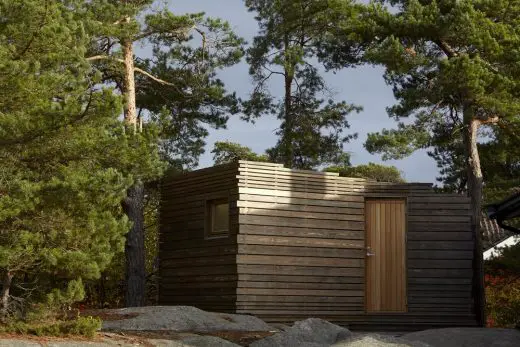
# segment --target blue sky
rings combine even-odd
[[[394,104],[395,100],[390,87],[385,84],[382,75],[382,68],[366,67],[344,70],[335,74],[331,73],[324,74],[329,87],[335,92],[335,99],[363,106],[364,110],[360,113],[349,116],[351,128],[345,133],[358,132],[359,138],[344,145],[344,149],[352,154],[352,163],[356,165],[371,162],[382,163],[398,167],[407,181],[414,182],[435,182],[438,172],[435,162],[423,152],[419,152],[404,160],[383,162],[379,156],[371,155],[364,149],[363,144],[366,139],[367,133],[376,132],[384,128],[391,128],[396,126],[396,122],[388,117],[385,108]],[[201,157],[200,167],[212,166],[212,156],[210,152],[215,141],[223,141],[227,140],[251,147],[255,152],[262,152],[276,143],[276,137],[275,132],[280,123],[273,117],[265,117],[257,121],[254,125],[240,120],[238,116],[233,116],[229,122],[226,130],[211,130],[207,143],[206,153]],[[250,43],[257,31],[257,25],[252,13],[247,12],[243,0],[171,0],[167,2],[171,10],[179,14],[189,12],[205,12],[208,16],[221,18],[229,21],[236,32]],[[241,63],[220,73],[220,78],[225,82],[229,90],[236,91],[239,96],[246,98],[253,87],[246,62]],[[279,90],[273,82],[273,92]]]

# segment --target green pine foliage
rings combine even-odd
[[[482,125],[494,128],[498,125],[507,128],[518,122],[520,107],[518,88],[520,80],[520,70],[516,63],[519,57],[517,48],[520,43],[518,16],[520,5],[502,1],[440,1],[425,2],[416,1],[389,1],[397,10],[397,14],[391,14],[381,7],[374,4],[367,15],[379,25],[373,34],[376,40],[366,51],[366,59],[372,62],[381,63],[387,68],[385,79],[393,88],[398,104],[388,109],[389,115],[397,119],[411,118],[410,121],[398,123],[398,128],[370,134],[366,146],[369,151],[382,154],[387,158],[401,158],[420,148],[433,148],[432,155],[436,158],[446,159],[445,154],[465,163],[468,154],[464,144],[464,134],[472,119],[481,121]],[[463,143],[461,147],[457,147],[457,142]]]
[[[220,70],[238,63],[243,55],[244,41],[233,32],[229,23],[218,19],[205,17],[204,13],[182,14],[173,13],[162,3],[151,1],[116,1],[94,0],[84,5],[84,16],[89,19],[88,29],[92,35],[87,54],[95,72],[101,76],[101,81],[115,86],[122,95],[127,93],[125,81],[124,46],[126,42],[136,49],[138,45],[150,48],[153,57],[145,58],[134,53],[137,117],[145,133],[138,136],[150,134],[148,143],[158,151],[160,162],[151,161],[144,166],[128,160],[127,169],[144,184],[145,194],[143,201],[131,200],[137,216],[144,215],[144,228],[131,229],[128,239],[135,239],[139,246],[127,248],[127,260],[129,255],[138,260],[126,264],[138,263],[137,268],[126,269],[126,273],[139,273],[139,279],[132,282],[142,284],[146,273],[149,288],[155,287],[153,283],[157,253],[157,216],[158,210],[157,181],[164,167],[174,171],[189,170],[197,166],[199,157],[203,152],[209,128],[224,128],[230,115],[238,112],[238,100],[234,93],[230,93],[218,77]],[[94,283],[89,283],[89,300],[97,300],[100,306],[117,305],[125,270],[122,265],[124,254],[118,254],[117,260],[110,269],[104,272],[101,280]],[[139,162],[139,156],[156,160],[157,156],[152,156],[136,150],[131,158]],[[139,289],[139,303],[145,294]],[[143,206],[143,210],[137,211],[137,206]],[[142,267],[141,258],[145,258]]]
[[[228,91],[218,76],[220,70],[238,64],[244,53],[244,40],[234,33],[229,23],[220,19],[207,17],[204,13],[180,14],[173,13],[162,4],[150,0],[121,2],[100,0],[93,0],[86,6],[88,16],[95,19],[89,28],[94,36],[88,51],[88,56],[95,59],[91,62],[102,77],[103,82],[114,84],[122,92],[124,88],[122,54],[121,43],[127,40],[134,43],[135,48],[139,45],[150,48],[152,52],[152,58],[134,56],[135,66],[136,100],[139,117],[142,123],[157,130],[161,159],[171,167],[191,169],[197,166],[199,157],[204,151],[205,139],[208,135],[208,128],[220,129],[225,128],[229,115],[237,113],[239,109],[236,95]]]
[[[213,159],[215,165],[219,165],[231,162],[238,160],[243,160],[259,162],[267,162],[270,160],[266,154],[258,154],[253,152],[251,148],[227,141],[222,142],[216,142],[214,145],[214,149],[210,152],[214,154]]]
[[[481,121],[480,135],[483,143],[486,132],[491,132],[493,137],[505,135],[496,128],[515,130],[520,109],[519,86],[520,70],[518,66],[519,23],[520,3],[507,1],[467,0],[405,1],[393,0],[388,1],[375,1],[360,11],[356,20],[349,20],[350,9],[339,9],[347,19],[343,19],[325,35],[321,47],[321,56],[328,67],[337,68],[348,66],[360,59],[368,63],[383,65],[386,69],[385,80],[393,89],[398,104],[388,108],[389,116],[399,121],[396,129],[385,129],[378,133],[370,133],[365,146],[369,152],[382,154],[384,159],[396,159],[405,157],[419,149],[428,149],[441,170],[441,180],[448,189],[462,192],[467,185],[468,149],[467,129],[472,120]],[[485,182],[490,181],[490,167],[486,170],[486,160],[482,160]],[[518,136],[507,136],[510,143],[518,144]],[[479,144],[480,151],[486,151],[486,145]]]
[[[78,16],[85,2],[79,1],[0,0],[0,47],[0,276],[2,280],[13,277],[9,293],[2,292],[7,299],[1,315],[12,315],[22,318],[37,303],[53,309],[63,307],[84,297],[82,281],[97,279],[124,245],[124,234],[129,230],[129,224],[121,209],[121,201],[132,182],[132,174],[151,171],[158,166],[158,151],[153,130],[137,135],[127,134],[119,118],[121,111],[121,98],[109,87],[102,85],[101,76],[93,71],[85,57],[91,38],[87,29],[90,22]]]
[[[340,176],[345,177],[363,178],[375,180],[381,182],[404,183],[405,181],[401,175],[401,172],[394,166],[387,166],[379,164],[373,163],[363,164],[365,165],[351,166],[332,166],[325,169],[324,171],[329,172],[337,172]]]
[[[260,29],[246,55],[255,87],[251,94],[250,99],[244,102],[244,112],[248,121],[264,115],[275,115],[281,123],[278,133],[279,139],[277,144],[267,151],[271,161],[283,163],[288,167],[304,169],[314,169],[320,166],[337,162],[343,151],[343,144],[356,135],[345,135],[344,131],[349,128],[347,117],[350,113],[360,111],[361,107],[343,102],[334,102],[315,63],[319,52],[316,46],[320,36],[329,26],[334,19],[335,14],[329,1],[289,0],[272,0],[268,1],[246,0],[246,7],[255,14]],[[271,93],[270,86],[277,82],[284,91],[282,97],[277,97]]]

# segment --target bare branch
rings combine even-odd
[[[480,125],[491,124],[496,124],[500,121],[500,117],[498,116],[484,116],[482,117],[477,117],[477,119]]]
[[[166,81],[154,76],[146,71],[136,67],[134,67],[134,71],[140,73],[157,82],[161,84],[171,86],[175,86],[174,84]],[[103,55],[97,55],[91,57],[85,58],[88,60],[86,61],[104,60],[108,60],[117,62],[125,64],[123,59],[121,59],[107,56]]]
[[[458,55],[458,53],[446,42],[442,40],[438,40],[433,42],[446,54],[446,56],[449,58],[457,57]]]

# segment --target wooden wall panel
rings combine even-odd
[[[331,173],[312,173],[307,171],[291,170],[275,165],[240,162],[238,179],[239,195],[237,205],[239,209],[238,262],[237,312],[253,314],[272,322],[290,322],[312,316],[355,327],[366,328],[386,326],[399,328],[461,325],[472,326],[476,323],[472,308],[471,287],[472,236],[469,226],[469,202],[467,198],[452,194],[435,195],[429,184],[389,184],[360,179],[343,178]],[[392,197],[406,200],[406,269],[401,275],[406,278],[406,296],[408,312],[397,315],[370,314],[365,311],[365,199],[370,198]],[[395,240],[388,239],[384,249],[393,249]],[[388,227],[398,227],[395,220],[388,220]]]
[[[238,246],[236,240],[238,229],[238,210],[236,202],[238,197],[237,178],[238,168],[237,164],[230,164],[172,177],[164,178],[161,187],[160,233],[159,255],[160,259],[159,305],[189,305],[212,311],[235,312],[237,284],[238,277],[236,259]],[[206,238],[205,231],[206,200],[219,198],[228,196],[230,201],[230,234],[226,237]]]
[[[391,184],[362,179],[340,177],[336,174],[285,169],[281,164],[241,162],[166,178],[162,186],[160,250],[160,304],[192,305],[207,310],[253,314],[270,322],[288,323],[313,316],[362,329],[389,327],[401,330],[410,327],[417,329],[438,326],[472,326],[476,324],[471,295],[473,247],[473,239],[470,229],[469,199],[455,194],[434,194],[430,184]],[[406,276],[408,312],[400,314],[370,314],[365,311],[365,199],[382,197],[406,199],[407,212],[406,255],[407,271],[401,275]],[[224,192],[230,195],[230,220],[231,236],[224,239],[204,239],[205,200],[220,197]],[[393,248],[390,241],[385,247]]]
[[[469,211],[469,199],[465,197],[457,197],[443,198],[440,194],[431,196],[413,196],[408,199],[409,205],[408,257],[409,311],[413,313],[418,312],[427,313],[450,312],[475,318],[471,294],[473,249],[473,236],[471,231]]]

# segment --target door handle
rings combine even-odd
[[[367,257],[375,256],[375,253],[373,253],[371,247],[366,247],[367,253],[366,252]]]

